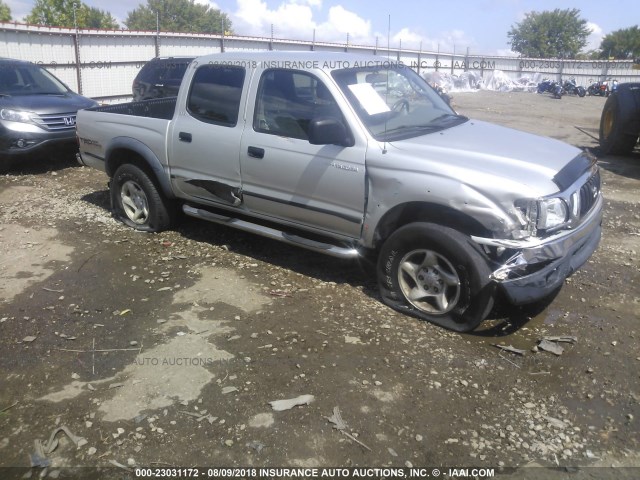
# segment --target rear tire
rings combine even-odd
[[[599,135],[601,151],[605,154],[624,155],[630,153],[636,145],[640,131],[640,83],[633,84],[623,84],[619,86],[615,93],[611,94],[606,100],[601,117]]]
[[[387,239],[380,252],[377,269],[378,285],[383,301],[392,308],[458,332],[470,331],[476,328],[489,313],[494,303],[495,285],[489,278],[491,272],[484,258],[473,247],[468,237],[450,228],[428,223],[412,223],[400,228]]]
[[[110,183],[111,202],[114,216],[125,224],[137,230],[149,232],[159,232],[170,228],[174,221],[175,213],[173,204],[165,198],[148,175],[142,169],[130,164],[124,164],[117,169]]]
[[[586,89],[585,91],[584,87],[579,86],[578,88],[577,86],[577,93],[580,98],[585,97],[586,93]]]

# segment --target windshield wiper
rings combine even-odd
[[[387,129],[381,133],[385,134],[401,133],[399,132],[406,133],[410,133],[426,131],[435,129],[440,128],[439,126],[429,125],[403,125],[389,129]]]
[[[433,124],[438,124],[447,123],[452,120],[467,121],[468,117],[462,115],[446,113],[444,114],[439,116],[433,119],[430,123]]]
[[[405,138],[424,134],[429,132],[438,131],[447,128],[453,124],[463,123],[469,119],[465,116],[454,114],[443,114],[430,121],[429,124],[417,125],[403,125],[384,130],[385,131],[378,133],[387,141],[391,141],[392,137]]]

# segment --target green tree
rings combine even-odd
[[[586,45],[590,30],[586,25],[587,20],[580,18],[580,9],[569,9],[526,13],[524,20],[511,27],[508,33],[509,40],[512,50],[517,52],[526,57],[545,58],[574,58]]]
[[[9,6],[5,4],[2,0],[0,0],[0,22],[6,22],[11,21],[12,18],[11,13]]]
[[[631,27],[617,30],[606,35],[603,39],[600,46],[600,58],[631,59],[640,57],[640,29],[638,25]]]
[[[27,23],[61,27],[74,28],[76,22],[78,28],[95,28],[114,29],[119,28],[118,24],[110,13],[94,7],[90,7],[79,0],[36,0],[34,6],[29,14],[26,18]],[[75,24],[74,21],[74,4],[76,5],[75,12]]]
[[[147,5],[141,5],[129,13],[124,23],[130,30],[156,30],[158,20],[160,29],[164,31],[191,33],[221,33],[223,28],[225,32],[231,32],[231,22],[226,14],[207,5],[198,4],[193,0],[147,0]]]
[[[89,9],[86,18],[86,28],[107,29],[119,29],[119,26],[117,22],[110,12],[104,11],[94,7],[89,7]]]

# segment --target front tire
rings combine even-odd
[[[142,169],[130,164],[124,164],[117,169],[110,183],[111,202],[114,216],[125,224],[137,230],[149,232],[159,232],[171,228],[174,218],[173,206],[169,200],[164,197],[151,179]]]
[[[389,237],[381,249],[377,268],[378,284],[383,301],[392,308],[458,332],[470,331],[476,328],[488,314],[493,306],[495,287],[489,278],[491,272],[484,258],[473,247],[468,237],[450,228],[428,223],[412,223],[400,228]]]

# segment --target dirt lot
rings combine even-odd
[[[111,479],[122,466],[333,467],[491,467],[508,478],[640,478],[640,354],[638,321],[640,317],[640,153],[630,157],[600,157],[606,202],[603,240],[598,251],[581,271],[569,279],[553,303],[539,314],[533,309],[498,308],[481,331],[462,336],[393,312],[379,301],[375,283],[352,264],[207,223],[185,219],[176,230],[158,235],[137,233],[110,218],[105,174],[64,161],[52,166],[39,162],[0,178],[0,467],[29,467],[32,461],[51,464],[44,474],[55,477],[63,467],[113,467],[112,471],[93,475]],[[568,97],[558,100],[536,94],[480,92],[454,95],[453,105],[460,113],[592,148],[604,99]],[[560,356],[533,350],[543,336],[576,336]],[[63,426],[77,439],[58,432],[58,448],[36,459],[36,439],[46,443],[54,429]],[[277,413],[267,402],[312,394],[311,403]],[[328,421],[337,406],[347,427],[343,434]],[[523,356],[501,351],[494,344],[509,345],[527,350]],[[0,477],[22,476],[28,469],[0,470]]]

